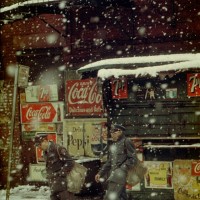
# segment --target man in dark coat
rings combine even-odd
[[[54,143],[53,141],[49,141],[48,139],[48,135],[47,134],[44,134],[40,135],[36,135],[35,140],[34,138],[35,146],[36,146],[42,150],[43,150],[43,155],[46,162],[46,165],[47,177],[51,192],[50,199],[53,200],[72,200],[73,198],[73,194],[67,191],[67,186],[66,177],[69,172],[70,172],[74,165],[74,161],[64,147]]]
[[[107,189],[106,193],[104,197],[104,200],[126,200],[127,198],[126,187],[126,181],[128,170],[130,167],[137,163],[135,147],[133,143],[130,139],[126,138],[124,134],[125,129],[126,128],[118,124],[116,124],[111,126],[111,135],[113,142],[113,143],[109,148],[109,152],[108,159],[101,169],[95,177],[95,179],[97,182],[101,181],[106,174],[109,173],[109,176],[107,182]]]

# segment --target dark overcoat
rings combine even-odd
[[[48,180],[51,191],[52,192],[59,192],[63,191],[67,189],[67,185],[66,178],[67,174],[70,172],[74,165],[74,161],[65,148],[53,142],[49,142],[49,146],[47,150],[47,151],[44,152],[44,156],[46,163],[47,178]]]
[[[106,175],[107,174],[109,174],[108,179],[108,181],[110,181],[121,184],[125,184],[128,171],[128,169],[132,166],[136,164],[137,160],[135,148],[133,142],[129,139],[122,135],[119,139],[118,141],[114,142],[113,143],[109,148],[109,152],[108,159],[99,172],[100,176],[102,177]]]

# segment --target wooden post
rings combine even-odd
[[[16,102],[17,93],[18,83],[18,65],[15,70],[14,85],[13,99],[12,110],[11,127],[10,138],[9,142],[10,142],[9,146],[9,150],[8,167],[7,179],[6,192],[6,200],[9,200],[10,192],[10,184],[11,176],[10,178],[11,170],[12,157],[13,143],[13,138],[15,123],[15,118]]]

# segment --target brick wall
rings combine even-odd
[[[12,110],[13,94],[13,90],[14,86],[12,81],[5,81],[3,86],[1,89],[0,113],[0,139],[0,186],[1,188],[6,187],[6,182],[7,178],[9,153],[10,144],[11,126]],[[21,180],[20,181],[21,173],[20,175],[21,164],[21,160],[20,156],[21,152],[20,141],[20,134],[19,113],[19,98],[17,98],[17,102],[15,108],[16,113],[15,116],[15,122],[13,138],[13,146],[11,168],[11,186],[18,184]]]

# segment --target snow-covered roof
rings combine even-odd
[[[117,78],[120,76],[130,75],[134,75],[136,77],[140,76],[144,76],[149,75],[154,77],[158,75],[159,72],[171,71],[171,70],[175,71],[180,70],[186,70],[194,68],[200,68],[200,60],[195,60],[193,61],[189,61],[176,63],[164,65],[155,66],[151,67],[143,67],[131,70],[119,69],[100,69],[97,76],[103,79],[113,76],[116,78]]]
[[[173,70],[177,71],[178,70],[186,70],[192,68],[200,68],[200,53],[195,53],[197,54],[175,54],[165,55],[145,56],[135,57],[121,58],[107,59],[88,64],[76,70],[80,73],[88,71],[91,71],[98,70],[98,77],[104,79],[112,76],[117,77],[125,75],[144,76],[149,74],[151,76],[156,76],[160,72],[170,71]],[[127,66],[130,68],[128,69],[123,69],[115,68],[118,66]],[[145,67],[145,64],[153,64],[153,66],[149,67]],[[142,67],[136,67],[137,64],[144,64],[144,66]],[[173,62],[169,64],[168,65],[169,62]]]
[[[41,3],[44,4],[44,3],[57,2],[57,0],[28,0],[23,2],[19,2],[15,4],[13,4],[11,5],[6,7],[0,8],[0,13],[1,13],[15,9],[16,9],[22,6],[28,5],[41,4]]]

